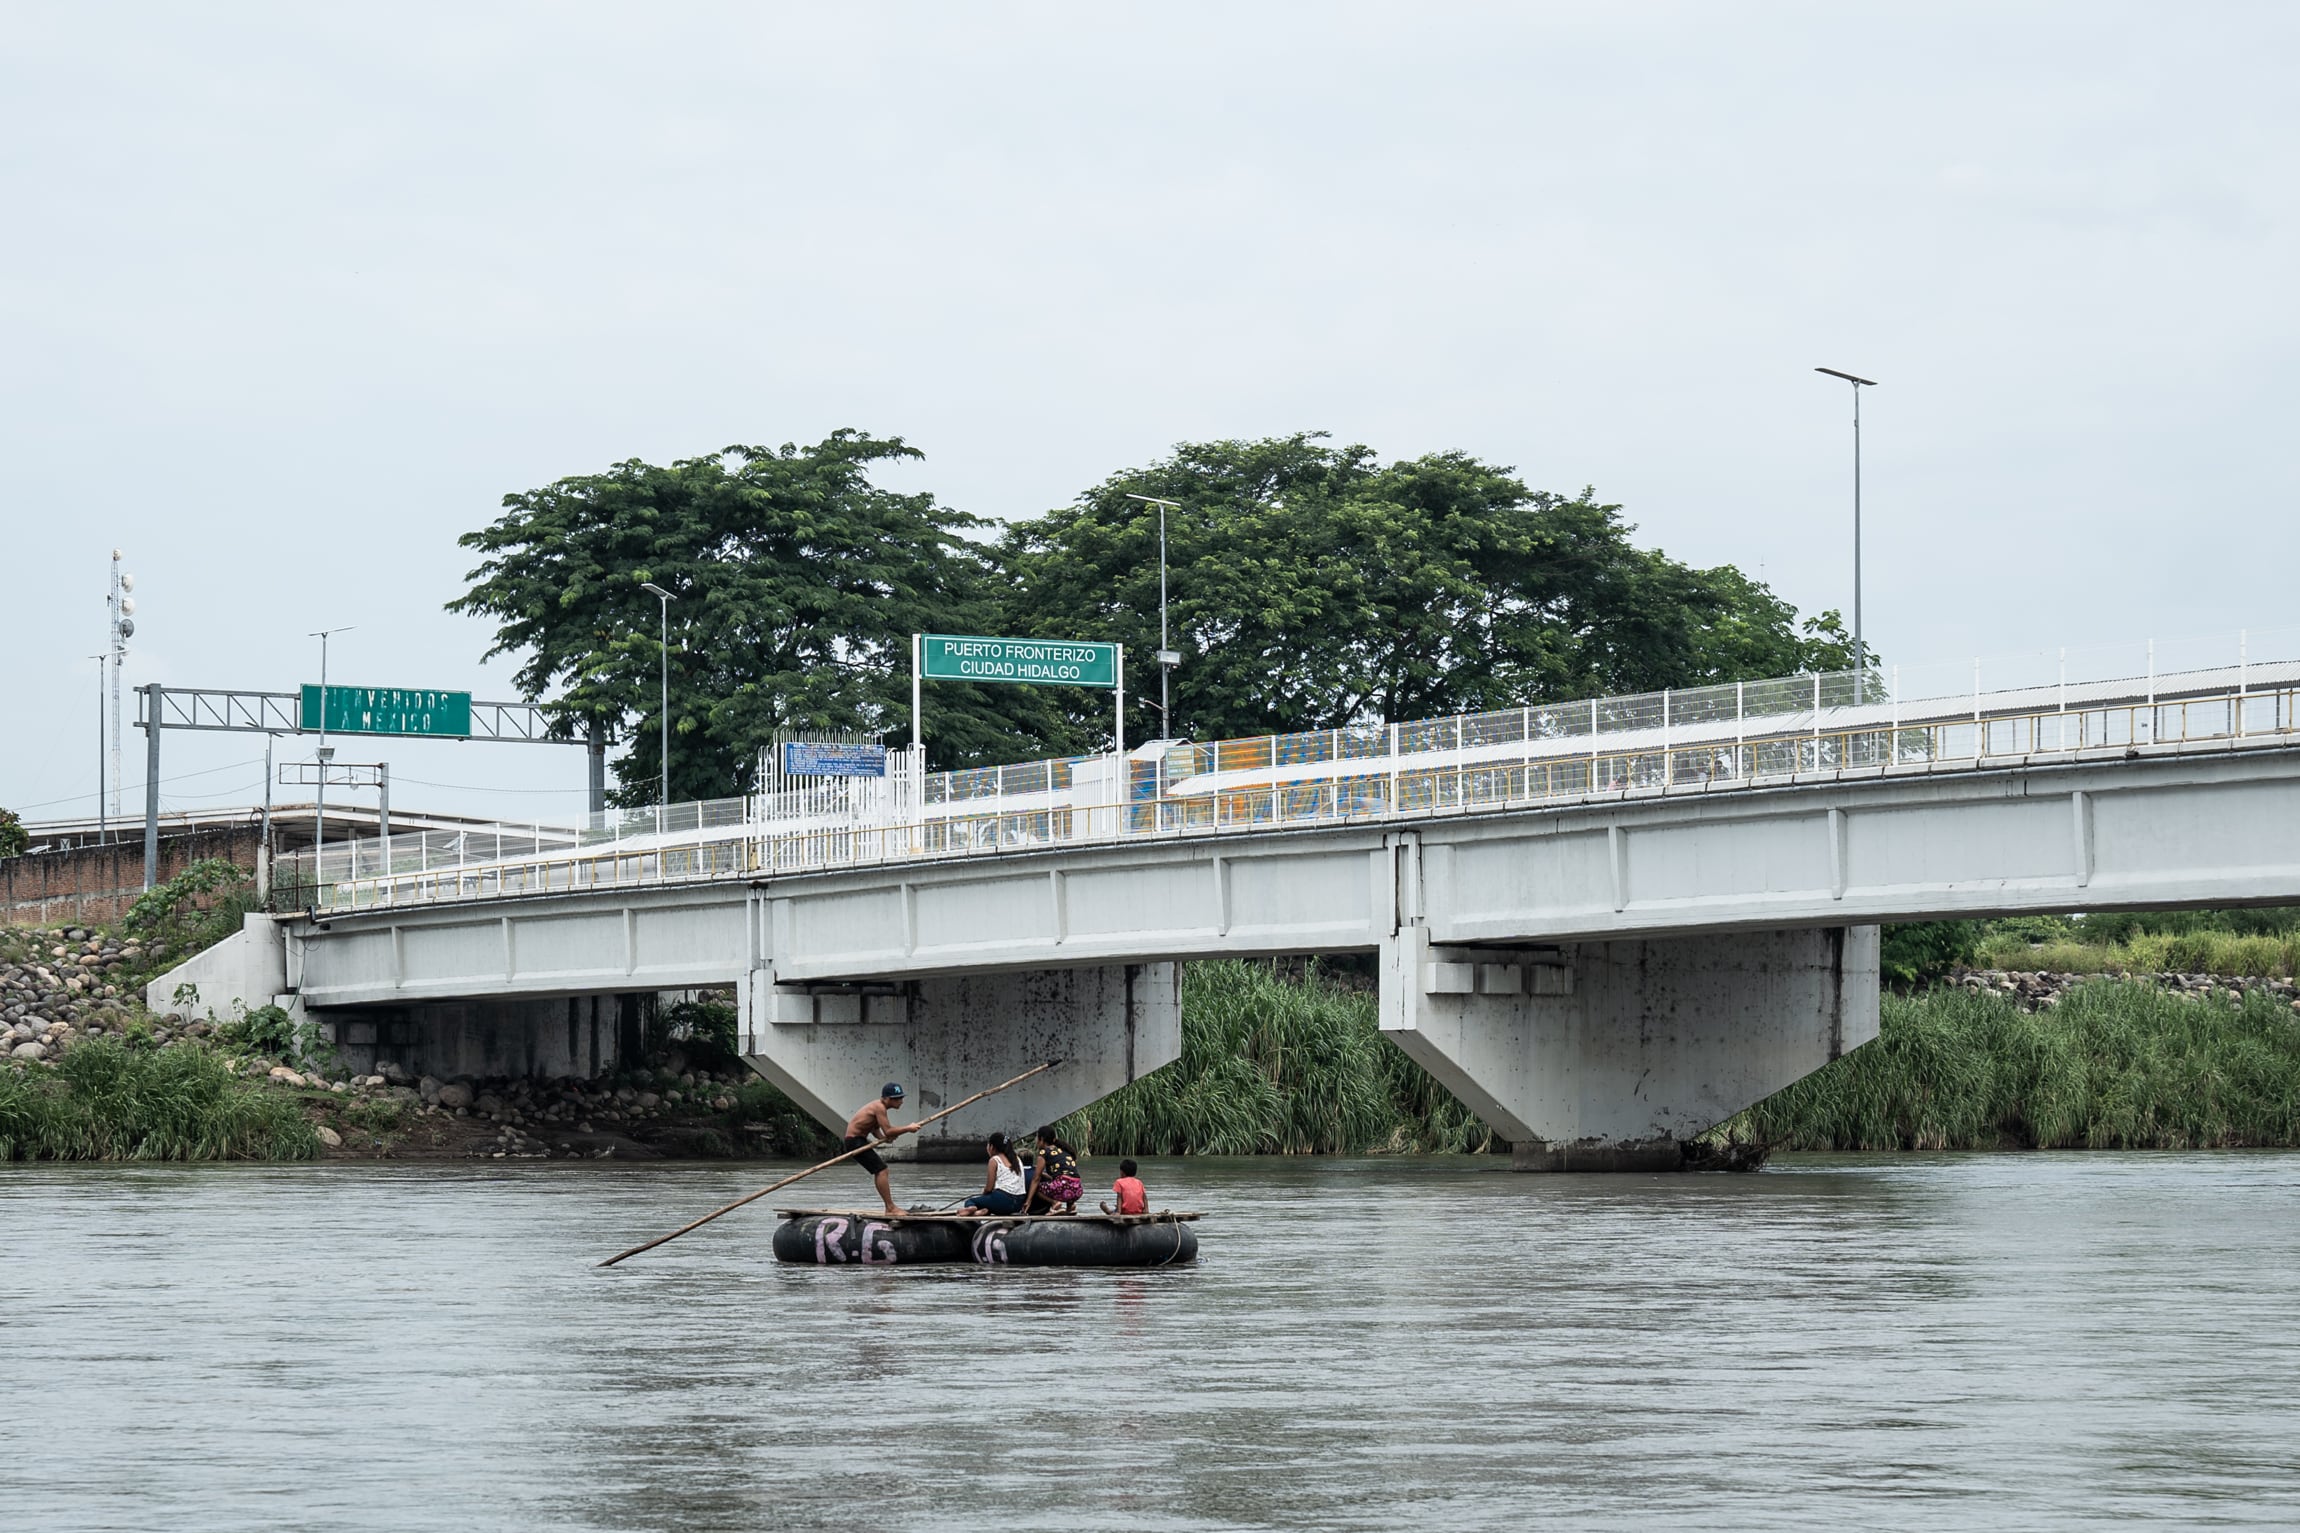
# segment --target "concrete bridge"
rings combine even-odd
[[[1387,728],[1387,739],[1297,736],[1048,764],[994,795],[956,795],[919,774],[869,806],[762,806],[602,841],[595,830],[521,836],[512,855],[449,856],[443,846],[373,848],[303,874],[316,888],[311,914],[266,924],[153,986],[162,997],[189,978],[207,1001],[292,993],[355,1057],[381,1050],[434,1070],[585,1069],[605,1062],[639,992],[733,986],[748,1061],[827,1124],[897,1077],[930,1108],[1053,1056],[1067,1063],[1000,1101],[948,1119],[922,1153],[966,1153],[986,1128],[1054,1119],[1170,1061],[1179,1053],[1177,964],[1198,957],[1357,952],[1379,955],[1381,1028],[1514,1143],[1525,1169],[1674,1166],[1680,1142],[1876,1035],[1879,923],[1956,916],[2300,901],[2300,664],[1903,703],[1853,702],[1832,677],[1762,685],[1811,691],[1811,707],[1752,711],[1746,687],[1625,700]],[[1585,731],[1535,717],[1587,708]]]

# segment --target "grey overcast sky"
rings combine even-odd
[[[2229,3],[1262,5],[91,5],[10,2],[0,22],[0,371],[7,662],[0,674],[0,801],[36,819],[91,809],[106,555],[119,545],[140,582],[130,683],[285,688],[317,676],[315,628],[337,624],[336,680],[510,690],[482,625],[443,613],[470,562],[454,538],[495,515],[502,494],[609,464],[862,429],[905,436],[927,455],[897,481],[993,518],[1033,514],[1181,440],[1322,429],[1393,456],[1462,448],[1560,491],[1592,484],[1672,556],[1742,565],[1806,611],[1850,604],[1848,399],[1818,364],[1866,373],[1869,634],[1893,662],[2140,640],[2272,629],[2295,615],[2295,197],[2300,194],[2300,6]],[[581,807],[578,750],[392,742],[402,805],[546,815]],[[162,781],[172,808],[258,799],[261,737],[172,735]],[[129,812],[140,810],[142,738],[129,731]]]

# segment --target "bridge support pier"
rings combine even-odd
[[[1683,1165],[1682,1142],[1876,1036],[1879,1016],[1878,927],[1862,926],[1584,943],[1510,950],[1432,945],[1425,926],[1409,925],[1382,945],[1381,1029],[1514,1144],[1516,1169],[1545,1171],[1660,1170]]]
[[[771,966],[754,970],[744,988],[744,1054],[751,1066],[827,1127],[838,1129],[889,1080],[903,1082],[910,1095],[901,1117],[913,1121],[1050,1059],[1062,1059],[1061,1066],[941,1121],[902,1148],[922,1159],[976,1159],[982,1138],[993,1129],[1023,1134],[1081,1108],[1178,1057],[1180,1050],[1178,967],[1170,962],[916,979],[879,986],[777,986]]]

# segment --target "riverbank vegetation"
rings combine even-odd
[[[1062,1128],[1080,1152],[1098,1155],[1475,1152],[1499,1147],[1489,1128],[1377,1030],[1374,996],[1342,990],[1314,968],[1301,980],[1280,979],[1265,964],[1223,961],[1189,964],[1182,973],[1182,1057],[1064,1121]]]
[[[2169,973],[2282,978],[2300,976],[2300,906],[2255,909],[2027,916],[1995,920],[1916,923],[1886,928],[1882,958],[1886,980],[1905,986],[1923,984],[1965,967],[2064,973],[2141,975]]]
[[[1710,1139],[1792,1150],[2167,1149],[2300,1146],[2300,1020],[2289,1006],[2260,991],[2193,999],[2142,983],[2103,978],[2072,988],[2052,1007],[2029,1012],[2005,996],[1944,989],[1909,997],[1886,995],[1879,1038],[1719,1126]]]
[[[50,1065],[0,1069],[0,1160],[306,1160],[319,1155],[320,1135],[292,1097],[236,1074],[223,1055],[203,1047],[158,1048],[105,1038],[78,1041]]]

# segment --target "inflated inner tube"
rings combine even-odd
[[[912,1265],[946,1263],[1023,1266],[1152,1267],[1194,1262],[1199,1244],[1194,1229],[1179,1220],[1119,1223],[1087,1218],[1014,1221],[991,1218],[885,1220],[857,1214],[803,1214],[786,1220],[774,1232],[772,1246],[777,1261],[817,1265]]]
[[[825,1265],[907,1265],[965,1262],[972,1259],[965,1221],[883,1220],[861,1215],[813,1215],[785,1221],[773,1234],[773,1254],[785,1263]]]
[[[1008,1224],[987,1218],[970,1243],[972,1260],[985,1265],[1107,1267],[1139,1267],[1173,1265],[1195,1260],[1198,1239],[1190,1225],[1179,1222],[1116,1224],[1084,1219],[1058,1219]]]

